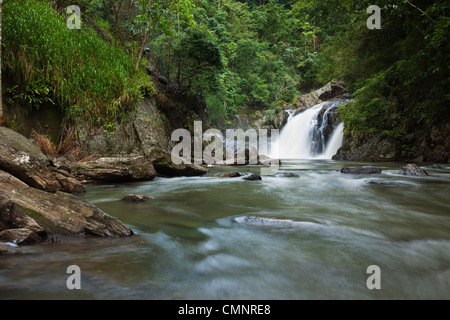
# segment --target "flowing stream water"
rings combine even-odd
[[[239,178],[219,178],[220,171],[235,170],[247,173],[259,173],[260,166],[216,167],[203,177],[161,178],[148,182],[88,187],[84,198],[129,225],[137,233],[130,238],[112,239],[91,237],[80,239],[62,237],[57,245],[46,243],[23,247],[24,254],[16,256],[0,256],[0,299],[307,299],[450,299],[450,165],[429,165],[424,167],[431,175],[423,177],[404,176],[399,174],[400,163],[381,163],[382,173],[375,175],[347,175],[338,171],[344,165],[368,165],[364,163],[348,163],[325,160],[283,160],[278,176],[264,176],[262,181],[246,181]],[[77,264],[81,270],[81,290],[68,290],[66,268]],[[366,268],[375,264],[381,269],[381,289],[368,289],[366,282],[369,276]],[[153,200],[142,203],[123,203],[120,198],[131,193],[152,196]],[[298,178],[282,177],[283,172],[296,173]]]
[[[342,124],[338,125],[328,139],[324,139],[324,126],[317,121],[323,103],[296,115],[292,112],[277,141],[273,142],[272,149],[279,149],[282,160],[278,175],[264,176],[262,181],[246,181],[239,178],[220,178],[219,173],[226,171],[239,171],[245,174],[259,173],[261,166],[214,167],[203,177],[157,178],[153,181],[115,185],[90,186],[82,197],[130,226],[137,234],[128,238],[114,239],[90,237],[79,239],[63,237],[55,244],[46,243],[22,247],[24,254],[16,256],[0,256],[0,299],[291,299],[450,299],[450,164],[424,166],[430,176],[404,176],[399,173],[400,163],[381,163],[382,174],[372,175],[349,175],[339,172],[343,166],[368,164],[333,161],[329,160],[342,143]],[[81,271],[81,290],[68,290],[66,269],[71,265],[78,265]],[[381,289],[369,289],[366,282],[372,273],[367,270],[372,264],[379,267]],[[154,198],[145,203],[131,203],[120,201],[127,194],[141,194]],[[283,173],[293,173],[299,177],[286,177]]]

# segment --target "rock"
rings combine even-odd
[[[26,228],[34,232],[43,239],[48,234],[58,234],[78,236],[90,235],[120,237],[133,235],[133,231],[117,219],[108,215],[96,207],[81,199],[73,195],[62,192],[51,193],[30,187],[9,174],[0,170],[0,226],[1,230],[7,229]]]
[[[262,180],[262,177],[260,175],[254,174],[252,174],[248,176],[241,178],[244,180],[253,181]]]
[[[295,178],[299,178],[300,176],[296,174],[289,172],[285,172],[281,174],[281,177]]]
[[[230,172],[226,172],[219,175],[221,177],[227,177],[225,178],[234,177],[238,177],[242,176],[242,174],[238,172],[234,171],[228,171]]]
[[[1,243],[0,241],[0,255],[5,254],[3,255],[8,255],[21,254],[22,252],[22,250],[17,246],[13,244],[9,243]]]
[[[404,175],[415,175],[422,176],[429,175],[426,171],[422,169],[415,164],[408,164],[405,166],[400,168],[400,173]]]
[[[258,164],[264,165],[279,164],[282,162],[278,159],[271,158],[265,155],[258,155]]]
[[[362,167],[344,167],[341,169],[341,173],[348,174],[377,174],[381,173],[381,168],[376,166],[364,166]]]
[[[64,172],[53,167],[50,161],[41,151],[38,147],[31,143],[28,139],[16,132],[4,127],[0,127],[0,170],[3,170],[13,175],[32,187],[51,192],[62,191],[72,193],[79,193],[84,192],[84,188],[80,182],[67,172]]]
[[[157,173],[163,176],[169,177],[186,176],[199,176],[203,175],[208,172],[208,169],[196,164],[183,164],[185,163],[178,164],[174,164],[169,153],[160,150],[158,156],[154,153],[152,156],[156,158],[153,161],[153,165]]]
[[[30,244],[43,240],[40,236],[33,231],[29,229],[25,228],[19,228],[15,229],[10,229],[4,230],[0,232],[0,238],[4,240],[13,242],[17,244]]]
[[[131,195],[127,195],[121,199],[123,200],[121,201],[130,202],[144,202],[152,199],[153,198],[144,195],[140,195],[130,194]]]
[[[160,148],[166,149],[170,138],[166,125],[166,121],[163,120],[153,98],[149,96],[145,96],[131,111],[127,113],[127,119],[119,123],[115,123],[114,128],[108,131],[103,130],[103,128],[92,128],[87,124],[80,121],[76,123],[76,129],[79,133],[79,143],[86,156],[91,155],[111,156],[115,155],[130,154],[149,156],[156,149]]]
[[[344,87],[342,82],[333,82],[328,85],[324,87],[322,92],[319,95],[319,99],[323,100],[324,101],[334,98],[343,94],[346,93],[346,89]]]
[[[104,157],[96,160],[85,162],[78,162],[72,167],[72,171],[77,175],[86,178],[108,183],[115,182],[147,181],[152,180],[156,177],[156,171],[153,165],[152,159],[142,156],[137,156],[133,157]]]

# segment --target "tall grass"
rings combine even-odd
[[[26,98],[30,105],[46,102],[53,102],[61,107],[67,119],[87,121],[90,125],[111,123],[129,110],[136,101],[140,99],[145,90],[152,90],[152,84],[143,71],[134,72],[132,59],[122,50],[113,48],[105,42],[91,29],[83,27],[82,29],[69,29],[66,24],[66,18],[60,15],[45,2],[34,0],[5,1],[3,16],[3,64],[6,75],[15,86],[10,90],[17,97]]]

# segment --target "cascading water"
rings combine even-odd
[[[330,159],[335,154],[342,144],[343,132],[343,124],[333,125],[333,114],[340,104],[348,102],[350,100],[340,100],[331,102],[323,102],[312,107],[296,115],[288,110],[289,117],[287,122],[280,132],[279,138],[273,141],[271,147],[271,157],[285,159]]]

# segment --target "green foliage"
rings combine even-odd
[[[441,0],[431,2],[416,0],[412,6],[410,2],[385,0],[378,3],[382,10],[382,30],[369,30],[365,25],[365,20],[369,15],[349,15],[347,21],[343,20],[339,30],[326,40],[313,67],[318,82],[324,83],[337,79],[344,80],[348,88],[354,91],[354,102],[340,108],[340,112],[347,131],[356,134],[375,133],[400,140],[406,135],[444,123],[449,120],[449,98],[450,66],[448,37],[450,33],[449,2]],[[365,6],[370,2],[347,1],[347,8],[353,11],[364,13]]]
[[[16,98],[27,102],[29,106],[37,107],[44,102],[54,102],[60,106],[69,120],[74,114],[73,106],[77,106],[75,115],[91,124],[117,118],[123,110],[131,108],[134,102],[141,98],[143,90],[151,90],[152,85],[146,77],[134,72],[131,58],[119,49],[113,49],[88,27],[81,30],[67,28],[65,18],[57,13],[44,2],[32,0],[5,1],[3,21],[3,35],[4,47],[3,62],[6,74],[16,86]]]

